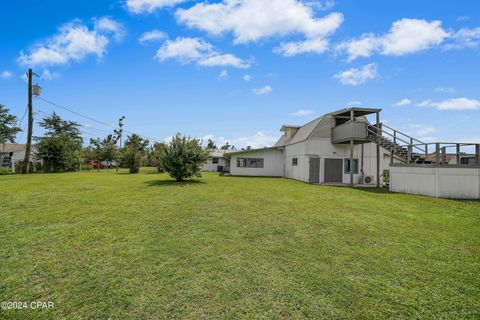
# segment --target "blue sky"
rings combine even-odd
[[[114,124],[121,115],[126,115],[125,129],[162,141],[178,132],[200,138],[211,137],[219,144],[228,141],[240,147],[248,145],[259,147],[276,142],[281,124],[303,124],[320,115],[350,105],[383,108],[382,117],[387,124],[424,140],[480,142],[479,120],[480,116],[480,1],[359,1],[235,0],[213,1],[154,0],[86,1],[18,1],[3,1],[0,5],[0,102],[6,105],[21,119],[26,107],[26,83],[23,77],[29,66],[41,77],[37,80],[43,89],[42,97],[106,123]],[[53,111],[83,124],[86,139],[109,128],[35,99],[36,118]],[[35,126],[36,135],[42,132]]]

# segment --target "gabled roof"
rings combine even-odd
[[[216,157],[220,158],[225,156],[226,150],[220,149],[216,149],[214,150],[210,150],[210,156],[212,157]]]
[[[302,126],[297,126],[297,128],[299,128],[297,132],[291,139],[287,140],[285,136],[283,135],[277,142],[274,146],[279,147],[287,145],[292,144],[306,140],[313,132],[318,125],[322,122],[326,115],[317,118]],[[286,127],[294,127],[292,126],[284,126],[281,128]]]
[[[272,146],[274,147],[267,147],[254,149],[246,150],[241,150],[229,151],[224,155],[227,156],[228,156],[232,154],[237,154],[244,153],[255,152],[267,150],[280,149],[282,149],[276,146]]]
[[[8,153],[12,152],[23,151],[26,147],[26,145],[24,144],[0,144],[0,153]]]

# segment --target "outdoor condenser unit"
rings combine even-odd
[[[372,183],[373,179],[373,176],[365,176],[364,179],[364,183],[367,184],[368,184]]]

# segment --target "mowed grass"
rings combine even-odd
[[[111,171],[95,172],[0,176],[0,301],[53,301],[56,307],[46,310],[0,310],[1,319],[235,319],[242,318],[285,319],[387,319],[480,319],[480,202],[451,200],[390,193],[373,189],[356,189],[310,185],[285,179],[226,177],[206,173],[200,180],[175,184],[167,176],[145,172],[133,175]]]

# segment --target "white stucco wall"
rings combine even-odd
[[[415,194],[447,198],[480,199],[480,168],[471,167],[471,168],[462,167],[418,166],[394,166],[390,167],[390,191],[397,192]]]
[[[227,165],[227,163],[226,159],[222,158],[219,158],[219,160],[217,164],[212,163],[212,159],[210,159],[203,165],[202,170],[204,171],[217,172],[218,168],[218,166],[222,166],[225,169]]]
[[[350,158],[350,145],[338,144],[332,144],[330,138],[310,138],[312,139],[292,145],[286,146],[285,151],[286,158],[285,165],[285,169],[286,177],[306,182],[308,182],[309,176],[309,157],[320,157],[320,183],[324,183],[324,167],[325,159],[329,158],[334,159],[345,159]],[[363,163],[364,176],[373,176],[372,184],[376,184],[376,145],[372,143],[363,144],[364,148]],[[361,145],[354,145],[354,159],[359,159],[359,173],[354,175],[354,183],[360,183],[360,171],[362,167]],[[387,151],[380,149],[380,174],[389,167],[389,157],[383,157]],[[343,183],[350,183],[350,175],[343,173]],[[292,166],[292,158],[298,158],[298,166]],[[343,163],[342,165],[342,173],[343,171]]]
[[[267,149],[263,150],[255,150],[244,152],[231,154],[230,167],[230,174],[234,175],[243,176],[257,176],[280,177],[284,177],[284,161],[283,150],[275,149]],[[264,159],[264,168],[255,168],[237,167],[237,158],[260,158]]]

